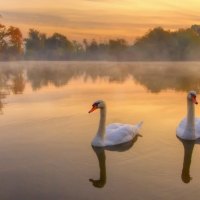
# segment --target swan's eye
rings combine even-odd
[[[195,94],[191,94],[191,99],[194,104],[198,104],[197,100],[196,99],[196,95]]]
[[[94,107],[99,107],[97,106],[101,103],[97,102],[92,105]]]
[[[195,94],[191,94],[192,97],[195,98],[196,98],[196,95]]]

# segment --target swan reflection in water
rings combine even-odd
[[[190,175],[190,168],[192,159],[192,155],[194,147],[195,144],[200,142],[192,140],[188,140],[180,139],[178,136],[177,138],[182,142],[184,149],[184,156],[182,172],[181,177],[183,182],[185,183],[189,183],[192,179],[192,177]]]
[[[93,185],[95,187],[99,188],[103,188],[105,186],[107,178],[106,173],[106,157],[105,150],[112,151],[122,152],[127,151],[134,145],[138,138],[138,137],[142,137],[140,136],[136,136],[133,140],[126,143],[121,144],[113,146],[103,147],[92,147],[98,159],[99,166],[100,172],[100,174],[99,179],[89,179],[89,180]]]

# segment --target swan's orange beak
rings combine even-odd
[[[95,106],[91,107],[93,108],[87,113],[90,113],[97,109],[97,107]]]
[[[194,104],[198,104],[198,103],[195,96],[194,97],[193,95],[192,100]]]

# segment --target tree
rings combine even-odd
[[[84,54],[85,50],[84,52],[84,46],[80,43],[75,40],[72,41],[73,49],[73,58],[78,59],[83,59]]]
[[[9,46],[8,51],[10,55],[14,56],[18,56],[22,55],[23,50],[22,49],[23,41],[22,37],[22,33],[21,33],[20,29],[12,26],[10,26],[7,31],[7,36],[9,37],[8,46]]]
[[[11,88],[14,94],[22,94],[25,88],[25,81],[23,75],[24,74],[20,71],[21,72],[17,72],[13,78],[13,82]]]
[[[147,60],[168,60],[168,59],[170,56],[171,49],[173,49],[173,47],[171,47],[172,42],[171,33],[170,31],[166,31],[162,29],[164,28],[158,27],[151,30],[146,34],[140,38],[137,39],[133,47],[136,59],[137,58]]]
[[[54,33],[52,36],[46,39],[46,50],[48,53],[48,58],[61,59],[70,58],[72,56],[73,50],[73,43],[67,39],[67,37],[63,35],[58,33]]]
[[[122,59],[123,55],[128,47],[127,42],[123,39],[118,39],[114,40],[109,40],[109,50],[111,55],[118,59]]]
[[[25,39],[26,55],[27,58],[31,58],[40,59],[44,56],[45,50],[46,34],[40,33],[39,31],[32,29],[30,29],[28,34],[28,38]]]
[[[11,26],[7,29],[4,25],[0,24],[0,59],[13,59],[20,58],[21,55],[22,57],[23,50],[22,45],[23,47],[23,43],[22,34],[19,28]]]
[[[5,38],[7,34],[6,31],[6,27],[4,25],[0,24],[0,59],[3,59],[5,52],[7,48],[6,38],[5,40]]]
[[[195,31],[200,37],[200,25],[192,25],[191,28],[191,30]]]

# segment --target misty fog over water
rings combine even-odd
[[[0,107],[1,111],[0,122],[0,198],[5,200],[10,199],[30,200],[59,199],[123,199],[127,200],[138,199],[186,199],[197,199],[199,195],[199,186],[200,176],[199,171],[200,161],[199,157],[200,145],[193,143],[186,143],[176,138],[176,128],[181,119],[186,115],[186,93],[192,89],[199,93],[200,75],[200,62],[194,62],[65,62],[0,62]],[[94,101],[102,98],[107,103],[107,124],[115,122],[134,124],[142,120],[144,121],[141,133],[144,137],[139,137],[130,143],[117,148],[97,149],[91,147],[91,142],[98,127],[99,115],[98,111],[88,114],[90,108]],[[196,105],[196,115],[199,116],[200,108]],[[199,100],[199,94],[197,94],[197,100]]]

